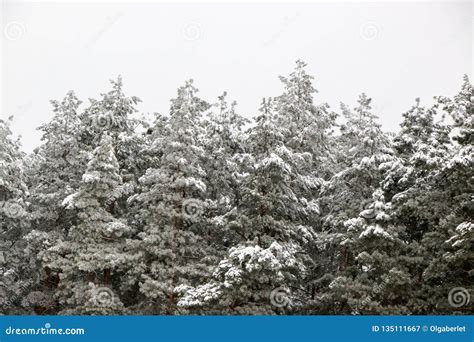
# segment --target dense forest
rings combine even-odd
[[[0,309],[2,314],[154,315],[353,314],[473,314],[474,308],[470,296],[474,282],[473,256],[474,224],[473,190],[474,90],[466,75],[457,94],[439,96],[427,107],[418,100],[402,116],[398,133],[384,132],[367,94],[361,94],[357,103],[334,109],[319,99],[312,75],[307,74],[305,62],[298,61],[291,75],[280,78],[284,89],[279,96],[263,99],[259,111],[241,116],[226,92],[210,102],[200,98],[192,79],[179,88],[166,115],[156,113],[152,123],[136,109],[140,98],[124,95],[121,77],[111,83],[111,90],[83,104],[71,90],[64,99],[52,101],[52,119],[38,128],[42,135],[41,145],[29,154],[24,153],[7,120],[0,120]]]

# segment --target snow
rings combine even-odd
[[[61,205],[69,209],[74,205],[75,198],[78,196],[78,193],[74,193],[69,195],[62,201]]]
[[[216,105],[201,99],[192,81],[185,82],[172,100],[169,112],[157,115],[154,123],[133,119],[137,98],[124,96],[121,80],[112,83],[112,89],[83,108],[72,92],[63,101],[53,101],[53,120],[39,128],[43,134],[42,145],[30,155],[23,155],[19,142],[12,138],[9,121],[0,120],[0,232],[1,236],[0,272],[7,296],[26,283],[30,284],[33,296],[24,295],[25,302],[54,303],[47,308],[54,314],[207,314],[221,310],[218,314],[349,314],[443,314],[454,309],[433,303],[433,298],[446,298],[449,288],[467,287],[466,278],[453,276],[470,262],[474,225],[468,215],[472,202],[473,126],[471,110],[473,90],[467,78],[459,94],[451,98],[438,98],[432,107],[422,107],[419,101],[403,115],[400,131],[393,134],[383,131],[367,95],[362,94],[354,110],[344,105],[341,113],[318,101],[311,77],[301,60],[289,77],[282,77],[284,93],[264,101],[252,124],[237,112],[238,108],[220,96]],[[282,289],[291,305],[280,307],[271,301],[276,289]],[[0,312],[37,314],[34,307],[24,306]],[[55,279],[47,287],[41,286],[46,278]],[[449,120],[438,121],[438,115]]]
[[[388,233],[379,225],[377,224],[378,225],[373,225],[367,226],[365,230],[361,233],[359,237],[360,239],[372,236],[372,235],[385,238],[392,240],[393,240],[393,237]]]

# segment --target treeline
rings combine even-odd
[[[13,139],[8,120],[0,120],[0,307],[3,314],[454,314],[473,313],[469,290],[474,282],[473,257],[473,168],[474,90],[467,77],[455,97],[436,97],[433,106],[422,106],[419,100],[404,114],[397,134],[384,133],[368,96],[362,94],[354,108],[343,104],[336,112],[317,98],[312,78],[305,70],[306,65],[299,60],[289,77],[279,77],[285,88],[280,96],[263,99],[259,112],[250,121],[240,114],[225,92],[212,104],[200,98],[192,80],[179,88],[167,115],[156,114],[154,122],[149,124],[137,111],[138,98],[124,95],[120,78],[112,83],[112,89],[83,105],[72,91],[62,101],[51,101],[54,114],[51,121],[41,126],[42,142],[30,155],[22,152],[19,140]]]

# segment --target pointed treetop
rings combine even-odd
[[[201,99],[196,95],[199,90],[193,85],[193,80],[191,79],[186,81],[184,86],[181,86],[177,91],[177,97],[171,100],[170,115],[173,116],[177,115],[180,116],[190,116],[194,117],[199,115],[211,107],[206,101]]]
[[[372,100],[373,99],[369,98],[364,92],[359,95],[359,97],[358,102],[360,106],[365,108],[368,110],[372,109],[372,107],[370,105]]]

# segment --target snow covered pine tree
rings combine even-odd
[[[112,89],[84,106],[72,91],[62,101],[54,101],[51,121],[40,126],[43,143],[30,154],[22,153],[19,141],[13,138],[9,121],[0,120],[0,287],[1,313],[8,314],[361,314],[472,314],[473,252],[473,163],[474,91],[467,76],[455,97],[436,97],[433,105],[422,105],[420,100],[402,115],[401,128],[396,134],[384,132],[370,97],[362,93],[355,108],[342,104],[340,114],[319,100],[306,64],[300,60],[288,77],[280,77],[284,91],[277,97],[263,99],[259,113],[250,121],[238,112],[225,91],[213,105],[200,98],[191,79],[179,88],[167,114],[156,114],[152,124],[138,113],[139,98],[124,95],[122,78],[112,81]],[[452,289],[464,291],[454,299]]]

